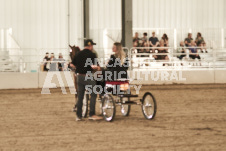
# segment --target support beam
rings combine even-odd
[[[132,0],[121,0],[122,4],[122,9],[121,7],[122,11],[122,44],[124,47],[131,48],[133,46],[132,39],[132,35],[133,37],[132,32]]]
[[[83,0],[83,11],[84,19],[83,17],[84,25],[84,38],[90,38],[90,34],[89,31],[90,27],[89,29],[90,25],[89,27],[89,0]]]

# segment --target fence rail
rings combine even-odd
[[[194,49],[194,47],[176,47],[178,48],[172,47],[134,47],[130,49],[129,55],[131,66],[130,65],[130,70],[157,69],[198,69],[198,68],[202,69],[207,68],[205,69],[226,68],[226,49],[220,48],[211,48],[195,47],[196,50],[198,50],[197,53],[193,53],[189,50]],[[163,48],[165,52],[161,53],[161,52]],[[151,49],[154,53],[149,53]],[[185,52],[181,52],[182,49]]]

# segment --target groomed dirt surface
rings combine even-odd
[[[0,150],[24,150],[53,151],[60,150],[67,151],[71,150],[80,151],[86,150],[88,151],[115,150],[128,151],[135,150],[139,151],[162,150],[176,150],[180,151],[187,150],[226,150],[226,85],[173,85],[169,86],[143,86],[139,96],[141,96],[147,91],[151,91],[154,95],[158,104],[157,114],[154,120],[146,120],[143,115],[140,106],[132,106],[130,117],[123,117],[120,112],[120,107],[117,107],[116,119],[110,123],[103,120],[99,121],[90,121],[87,119],[81,122],[75,122],[75,114],[71,110],[74,104],[74,95],[70,94],[68,89],[66,95],[62,94],[61,89],[51,89],[51,95],[41,95],[41,89],[13,90],[0,90]]]

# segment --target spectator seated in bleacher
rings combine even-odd
[[[57,64],[58,59],[55,58],[54,53],[51,53],[50,62],[50,67],[49,71],[58,71]]]
[[[145,33],[147,32],[143,33],[143,37],[139,40],[139,47],[149,47],[148,42],[147,33]],[[147,49],[138,49],[138,53],[148,53],[151,52]],[[137,55],[137,57],[149,57],[146,55]]]
[[[139,47],[140,45],[140,41],[139,34],[140,33],[136,32],[134,37],[133,38],[133,47]]]
[[[184,43],[183,41],[180,42],[180,46],[177,50],[177,53],[185,53],[186,52],[184,46],[185,48]],[[182,54],[177,57],[181,60],[182,60],[184,56],[185,58],[186,56],[186,54]]]
[[[152,32],[152,37],[149,38],[149,46],[151,47],[158,47],[159,43],[159,41],[157,37],[155,36],[155,32]],[[154,54],[155,51],[154,50],[158,49],[156,48],[155,49],[151,49],[151,53],[152,51]]]
[[[139,42],[135,41],[134,43],[133,41],[133,47],[139,47]]]
[[[134,37],[133,38],[133,47],[141,47],[141,43],[142,44],[140,37],[139,39],[139,34],[140,33],[136,32]],[[137,53],[141,52],[140,51],[140,49],[137,49]],[[136,56],[139,57],[139,55]]]
[[[189,45],[189,57],[193,59],[197,59],[196,58],[200,60],[201,59],[199,55],[198,53],[197,55],[197,47],[195,41],[192,40],[191,43],[191,45]]]
[[[63,59],[63,55],[60,53],[59,52],[59,57],[58,61],[61,61],[59,62],[58,63],[58,70],[60,71],[64,71],[64,69],[65,59]]]
[[[191,45],[191,41],[193,40],[192,35],[191,33],[188,33],[188,37],[184,39],[186,40],[184,40],[185,46],[189,47],[187,46]]]
[[[49,53],[47,51],[46,54],[44,58],[43,59],[44,65],[44,69],[42,70],[47,71],[49,70],[49,66],[48,61],[50,60],[49,55]]]
[[[138,53],[148,53],[151,51],[149,49],[145,48],[144,49],[140,49]],[[142,42],[141,47],[149,47],[149,45],[147,41],[143,41],[143,44]],[[149,57],[149,55],[141,55],[141,57]]]
[[[165,47],[169,47],[169,42],[167,34],[164,33],[162,37],[163,42],[164,40],[164,45]]]
[[[160,40],[159,48],[158,49],[158,53],[168,53],[168,48],[165,48],[164,43],[164,41],[162,40]],[[153,57],[157,60],[169,60],[168,56],[166,55],[154,55]]]
[[[206,44],[203,37],[202,36],[200,32],[198,32],[197,35],[195,42],[198,47],[201,47],[199,48],[203,54],[204,53],[206,53],[204,52],[208,53],[206,49]]]
[[[141,38],[142,44],[145,43],[147,43],[148,39],[147,37],[147,33],[145,33],[147,32],[143,33],[143,37]]]

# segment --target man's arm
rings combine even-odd
[[[101,68],[98,61],[97,54],[95,53],[93,53],[92,58],[93,66],[92,64],[91,68],[96,71],[101,71]]]

